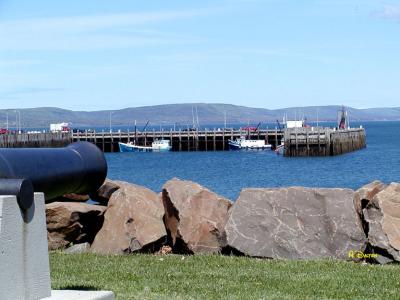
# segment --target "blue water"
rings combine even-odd
[[[400,182],[400,122],[370,122],[361,124],[366,128],[367,136],[367,148],[362,150],[339,156],[331,157],[289,158],[277,155],[272,151],[237,151],[215,152],[180,152],[136,153],[112,153],[106,154],[109,167],[109,178],[127,181],[145,186],[155,191],[159,192],[166,181],[174,177],[195,181],[228,198],[235,200],[242,188],[251,187],[270,187],[293,186],[324,187],[344,187],[356,189],[372,181],[377,179],[387,183],[394,181]]]

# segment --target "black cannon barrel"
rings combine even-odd
[[[0,149],[0,178],[9,179],[24,179],[29,180],[32,184],[35,192],[41,192],[45,193],[46,199],[52,199],[69,193],[84,194],[89,194],[95,192],[103,183],[107,175],[107,164],[104,155],[98,147],[88,142],[76,142],[64,148],[34,148]]]

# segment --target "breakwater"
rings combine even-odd
[[[340,129],[322,128],[311,128],[300,128],[286,129],[284,134],[285,152],[285,156],[334,156],[358,150],[366,147],[366,136],[365,129],[361,128]]]
[[[393,183],[389,185],[376,181],[363,186],[356,191],[344,188],[312,188],[306,187],[264,188],[244,188],[235,202],[221,196],[195,182],[173,178],[164,183],[161,194],[139,185],[121,181],[107,180],[91,198],[100,204],[77,203],[76,196],[67,195],[46,205],[49,249],[62,249],[70,247],[67,252],[91,252],[109,255],[139,253],[214,254],[245,255],[250,257],[280,259],[329,259],[362,260],[383,264],[400,261],[400,254],[395,244],[400,235],[390,220],[399,216],[395,213],[396,200],[400,194],[400,183]],[[388,227],[379,225],[389,221]]]

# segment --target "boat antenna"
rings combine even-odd
[[[349,128],[350,128],[350,121],[349,110],[345,109],[346,124],[346,129]]]
[[[279,130],[282,131],[282,130],[279,120],[278,119],[276,120]]]
[[[345,129],[347,124],[347,113],[344,106],[342,104],[342,109],[339,111],[341,115],[339,125],[339,129]]]
[[[142,130],[142,132],[145,131],[149,123],[149,120],[147,120],[146,124]]]
[[[192,105],[192,128],[195,128],[195,121],[194,112],[194,108]]]

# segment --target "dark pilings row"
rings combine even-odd
[[[54,147],[62,147],[67,145],[72,142],[72,133],[37,133],[33,134],[23,133],[21,134],[4,134],[0,135],[0,148],[31,148]]]
[[[284,134],[285,148],[285,156],[291,157],[312,156],[331,156],[338,155],[362,149],[366,147],[366,136],[365,129],[361,128],[353,128],[337,130],[338,129],[324,128],[320,128],[300,128],[286,129]]]

